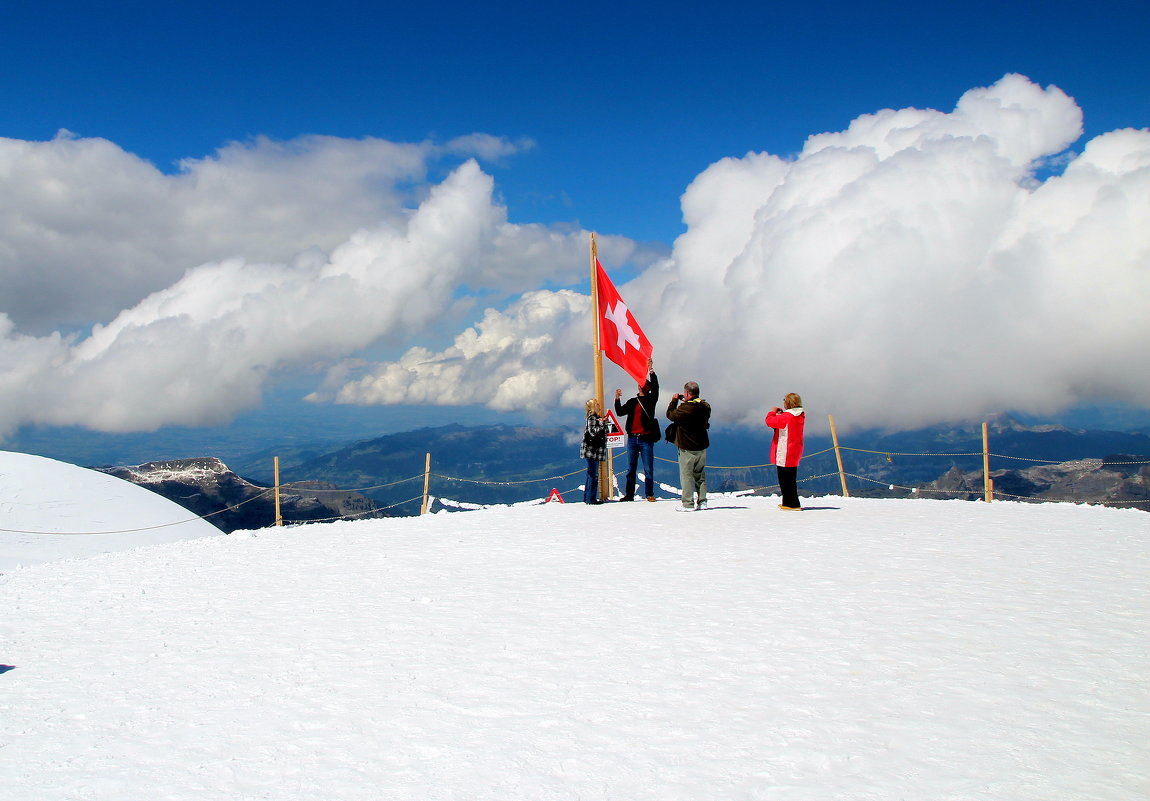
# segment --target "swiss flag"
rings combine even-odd
[[[650,359],[654,348],[640,328],[631,312],[606,274],[600,262],[596,259],[596,267],[600,344],[602,352],[631,376],[637,383],[642,384],[647,380]]]

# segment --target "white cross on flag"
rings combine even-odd
[[[649,362],[654,348],[640,328],[635,319],[603,269],[601,263],[596,259],[596,267],[600,344],[601,350],[610,360],[618,365],[640,385],[647,380]]]

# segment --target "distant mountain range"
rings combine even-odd
[[[293,521],[321,520],[342,515],[411,515],[419,512],[427,454],[431,455],[430,495],[472,504],[509,503],[545,498],[553,488],[569,493],[581,485],[584,465],[578,456],[579,429],[514,425],[463,426],[454,424],[388,435],[329,448],[305,446],[235,458],[230,468],[217,459],[178,460],[104,470],[155,490],[199,514],[217,513],[213,519],[223,530],[269,525],[274,518],[269,497],[258,497],[272,483],[273,457],[278,455],[285,492],[284,518]],[[1150,511],[1146,493],[1150,436],[1136,432],[1085,431],[1056,426],[1027,426],[1003,416],[990,424],[991,467],[998,492],[1015,496],[1086,502],[1119,502]],[[910,497],[916,487],[922,497],[982,497],[982,426],[942,427],[900,433],[856,432],[839,438],[850,494],[863,497]],[[751,490],[764,495],[777,492],[774,466],[769,466],[769,431],[712,428],[707,478],[712,491]],[[809,496],[841,493],[835,457],[828,437],[809,437],[800,474],[800,492]],[[661,442],[656,448],[656,479],[671,485],[679,484],[673,446]],[[615,451],[614,471],[625,469],[623,451]],[[246,500],[237,511],[220,511]]]

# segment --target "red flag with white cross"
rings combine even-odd
[[[646,381],[653,347],[639,326],[631,312],[606,274],[600,262],[595,259],[596,271],[600,341],[600,348],[606,357],[618,365],[640,385]]]

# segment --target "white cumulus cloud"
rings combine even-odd
[[[545,411],[558,407],[579,405],[593,394],[593,385],[579,373],[580,359],[588,355],[590,297],[566,290],[556,292],[538,291],[526,293],[505,312],[488,309],[481,321],[455,338],[453,345],[438,354],[421,347],[412,348],[397,362],[361,369],[362,374],[341,384],[334,391],[334,400],[341,403],[462,405],[482,403],[499,410]],[[332,371],[342,382],[354,368],[345,365]],[[317,399],[329,399],[333,395],[318,393]]]
[[[1150,131],[1120,130],[1090,140],[1081,154],[1064,153],[1082,134],[1082,111],[1058,87],[1041,88],[1022,76],[1008,75],[995,85],[966,92],[951,112],[915,109],[885,110],[858,118],[843,131],[814,135],[795,159],[757,152],[716,162],[695,179],[681,199],[688,231],[676,241],[672,255],[620,289],[655,346],[656,363],[666,387],[697,379],[721,420],[753,424],[788,391],[801,392],[819,424],[829,412],[848,425],[899,427],[971,419],[1005,409],[1050,413],[1078,403],[1107,399],[1150,405],[1150,373],[1137,368],[1150,331],[1146,302],[1150,255]],[[525,383],[545,386],[547,366],[524,361],[516,350],[531,337],[531,323],[507,316],[496,342]],[[481,360],[459,360],[442,385],[483,381],[495,357],[489,348]],[[580,376],[590,374],[590,357],[555,345],[553,364],[581,359]],[[558,331],[582,331],[584,310],[570,308],[571,319],[552,322]],[[1069,161],[1063,174],[1041,179],[1041,168],[1059,157]],[[425,399],[437,396],[435,376],[423,371],[418,380]],[[377,368],[391,386],[405,384],[396,364]],[[344,400],[373,403],[362,382]],[[450,352],[418,355],[420,364],[438,364]]]

